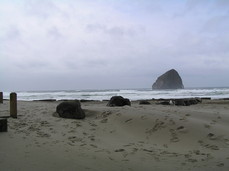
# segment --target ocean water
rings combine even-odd
[[[153,99],[168,98],[179,98],[202,97],[209,97],[213,99],[228,98],[229,98],[229,88],[192,88],[172,90],[153,90],[149,88],[144,88],[146,89],[121,89],[99,90],[79,90],[63,91],[65,90],[59,91],[21,91],[17,92],[16,91],[18,100],[23,100],[30,101],[34,100],[51,99],[61,100],[62,99],[77,99],[82,100],[80,99],[91,100],[108,100],[113,96],[122,96],[131,100]],[[9,100],[9,96],[10,92],[4,92],[4,98]]]

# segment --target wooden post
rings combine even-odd
[[[17,118],[17,94],[13,92],[13,93],[10,94],[10,116],[14,118]]]
[[[3,92],[0,92],[0,103],[3,103]]]
[[[0,132],[7,132],[7,119],[0,119]]]

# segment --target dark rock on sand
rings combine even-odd
[[[0,132],[7,132],[7,119],[0,119]]]
[[[184,88],[181,77],[180,76],[176,70],[174,69],[172,69],[168,71],[159,77],[157,79],[155,83],[153,84],[152,89],[182,89]]]
[[[107,106],[113,107],[116,106],[123,106],[127,105],[131,106],[131,103],[129,99],[125,98],[124,98],[121,96],[115,96],[111,97],[111,98],[108,103]]]
[[[138,102],[140,103],[138,104],[143,105],[147,105],[152,104],[146,100],[142,100]]]
[[[197,104],[202,102],[202,100],[198,98],[185,98],[183,99],[174,99],[174,104],[178,106],[188,106]]]
[[[202,100],[211,100],[211,97],[201,97]]]
[[[191,105],[198,104],[198,103],[197,99],[189,99],[190,106]]]
[[[166,105],[170,105],[183,106],[188,106],[197,104],[202,102],[203,101],[199,98],[184,98],[180,99],[165,99],[161,100],[160,98],[160,102],[156,104]]]
[[[83,119],[85,118],[85,114],[83,110],[81,109],[81,105],[79,101],[77,100],[73,101],[68,101],[60,103],[56,108],[56,112],[58,113],[60,117],[64,118],[79,119]]]
[[[198,103],[202,103],[202,99],[197,97],[195,98]]]
[[[97,100],[91,100],[81,99],[80,101],[81,103],[88,102],[97,102]]]
[[[57,100],[55,99],[42,99],[40,100],[32,100],[35,101],[48,102],[55,102]]]
[[[158,103],[155,104],[166,105],[170,105],[170,101],[165,100],[167,101],[162,101]]]
[[[175,99],[174,102],[175,105],[180,106],[186,106],[185,101],[184,103],[184,99]]]
[[[222,99],[218,99],[221,100],[229,100],[229,98],[220,98]]]

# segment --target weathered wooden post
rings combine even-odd
[[[0,103],[3,103],[3,92],[0,92]]]
[[[7,132],[7,119],[0,119],[0,132]]]
[[[17,94],[13,92],[13,93],[10,94],[10,116],[14,118],[17,118]]]

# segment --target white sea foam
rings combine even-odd
[[[111,90],[84,90],[62,91],[35,91],[21,92],[17,92],[18,100],[25,100],[29,101],[33,100],[50,99],[55,99],[59,100],[64,99],[74,99],[97,100],[108,100],[113,96],[122,96],[131,100],[152,99],[152,98],[156,99],[163,98],[177,98],[200,97],[211,97],[212,99],[225,98],[229,98],[229,88],[192,88],[188,89],[168,90],[162,90],[140,89],[123,89],[117,90],[119,89]],[[9,92],[4,92],[4,97],[5,99],[9,99]]]

